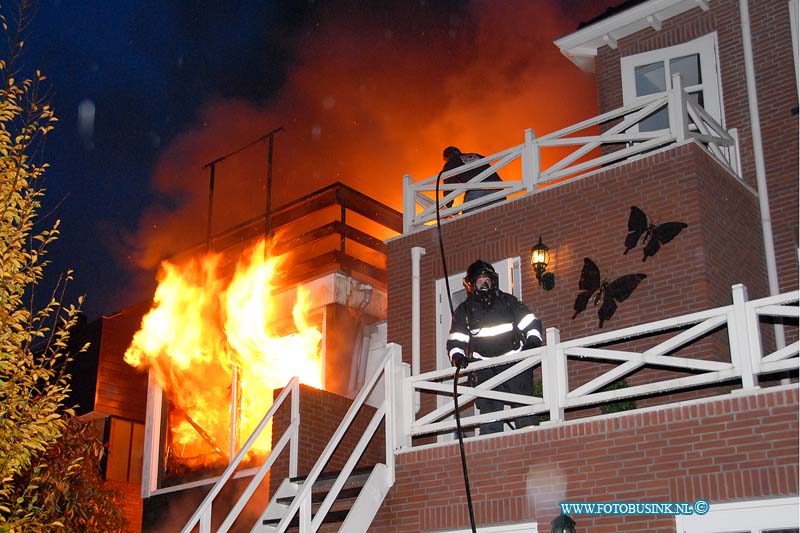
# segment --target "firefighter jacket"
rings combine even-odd
[[[453,156],[445,162],[441,172],[445,172],[473,162],[483,158],[484,156],[474,153],[460,153]],[[463,183],[467,183],[472,179],[490,167],[487,163],[478,167],[444,179],[444,184]],[[479,197],[490,194],[498,189],[487,189],[479,190],[471,190],[466,192],[464,200],[466,202]],[[493,173],[483,180],[483,182],[497,182],[502,181],[497,173]],[[451,207],[454,202],[451,201],[446,203],[446,207]]]
[[[446,345],[451,362],[455,353],[459,353],[469,358],[481,359],[499,356],[529,348],[541,346],[542,342],[541,323],[529,309],[513,295],[497,290],[497,295],[489,305],[482,304],[476,297],[470,296],[456,308],[449,336]]]

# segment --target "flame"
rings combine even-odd
[[[221,275],[223,258],[220,254],[209,254],[179,266],[166,261],[162,263],[160,278],[153,305],[125,354],[125,361],[133,366],[149,370],[170,400],[168,445],[171,455],[191,465],[193,457],[204,463],[211,454],[226,461],[230,453],[231,390],[235,382],[238,400],[234,454],[272,405],[273,390],[284,386],[295,374],[304,383],[320,388],[322,384],[320,342],[323,335],[308,319],[311,301],[309,292],[298,286],[292,312],[290,333],[282,335],[277,332],[286,320],[275,284],[284,257],[271,257],[266,243],[261,241],[239,259],[232,277],[226,279]],[[254,451],[259,454],[268,453],[271,442],[271,427],[255,443]]]

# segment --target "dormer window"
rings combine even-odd
[[[683,86],[691,101],[701,106],[722,125],[723,125],[717,57],[716,32],[698,39],[679,45],[622,58],[621,67],[624,104],[631,104],[641,97],[665,92],[671,88],[671,82],[673,74],[680,74]],[[667,128],[669,124],[667,108],[663,108],[639,123],[639,131],[654,131]]]

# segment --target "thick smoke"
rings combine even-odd
[[[266,105],[223,98],[206,104],[199,115],[198,125],[173,140],[158,162],[151,186],[163,201],[147,209],[131,242],[140,267],[154,268],[159,260],[205,238],[209,191],[209,173],[201,166],[244,145],[277,126],[286,128],[275,137],[272,202],[276,207],[338,180],[399,210],[402,197],[402,175],[409,173],[417,180],[437,173],[441,167],[441,149],[449,144],[487,155],[522,142],[525,128],[533,128],[539,136],[596,114],[594,80],[566,60],[551,41],[575,30],[577,23],[602,11],[599,1],[570,2],[571,14],[558,1],[485,1],[456,8],[399,2],[397,7],[371,7],[342,9],[341,2],[321,3],[305,31],[293,40],[294,58],[285,85]],[[260,143],[216,165],[213,222],[215,232],[265,212],[266,143]]]

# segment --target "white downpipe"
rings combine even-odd
[[[748,0],[739,0],[745,70],[749,112],[758,194],[768,278],[769,294],[773,296],[780,293],[769,202],[760,123],[752,46]],[[782,324],[774,324],[777,349],[782,349],[785,345],[784,330]]]
[[[420,374],[420,273],[420,266],[421,256],[425,254],[426,250],[421,247],[413,247],[411,250],[412,264],[412,354],[411,375],[415,376]],[[415,407],[415,412],[418,412],[420,407],[420,393],[416,392],[414,401]]]

